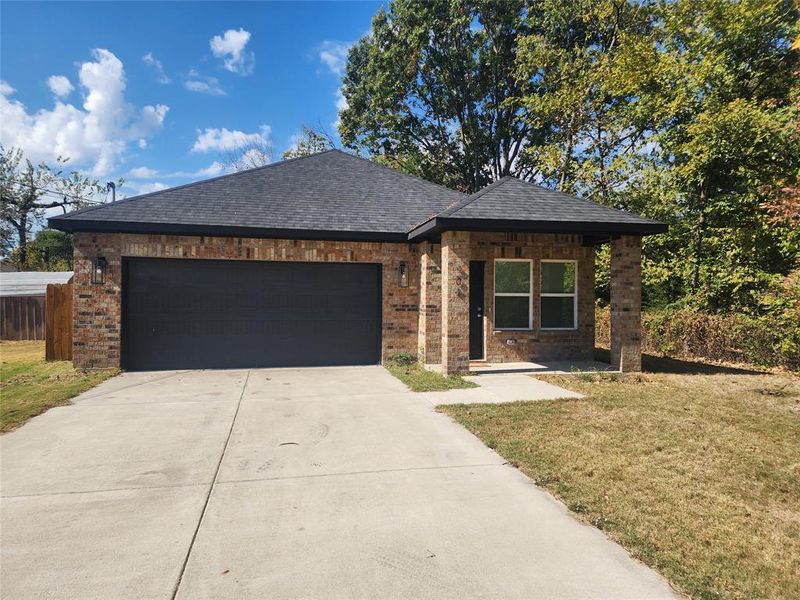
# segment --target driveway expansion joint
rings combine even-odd
[[[182,580],[200,528],[207,510],[208,506],[225,454],[227,450],[250,376],[252,371],[248,370],[226,438],[215,469],[214,475],[208,489],[201,513],[191,539],[170,599],[175,600],[179,591]]]

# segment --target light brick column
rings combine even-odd
[[[420,247],[420,298],[418,340],[418,357],[420,362],[424,364],[441,364],[441,305],[442,301],[441,284],[441,246],[428,243],[422,243]]]
[[[611,365],[623,372],[641,371],[641,236],[623,236],[611,243],[611,286],[610,290],[611,304]]]
[[[442,294],[441,358],[443,373],[448,374],[463,373],[469,370],[469,276],[470,236],[469,232],[453,231],[441,233],[441,284]]]

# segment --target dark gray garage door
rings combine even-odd
[[[123,301],[122,366],[130,370],[346,365],[375,364],[380,360],[381,304],[380,265],[366,264],[305,263],[132,258],[123,262]]]

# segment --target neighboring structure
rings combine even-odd
[[[45,300],[48,283],[66,283],[73,277],[73,272],[18,272],[2,271],[0,275],[0,340],[45,340]]]
[[[666,225],[506,177],[470,197],[351,155],[333,150],[50,218],[51,227],[75,233],[75,287],[73,359],[77,367],[147,369],[373,364],[399,353],[413,354],[448,373],[467,371],[471,359],[492,362],[591,358],[594,344],[594,253],[597,244],[611,243],[612,355],[614,366],[626,371],[640,369],[640,237],[665,231]]]

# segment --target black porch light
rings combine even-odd
[[[106,258],[98,256],[93,260],[92,281],[93,284],[103,284],[104,282],[105,275],[107,263]]]
[[[398,269],[398,286],[401,288],[408,288],[408,271],[406,262],[400,262]]]

